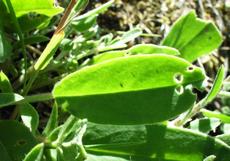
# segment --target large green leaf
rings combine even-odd
[[[203,81],[204,76],[200,68],[193,66],[188,62],[178,57],[161,54],[157,54],[155,55],[137,55],[129,57],[124,57],[115,59],[84,68],[68,76],[56,85],[53,91],[53,94],[58,104],[76,116],[82,118],[86,118],[90,121],[99,123],[116,124],[143,124],[162,121],[169,119],[185,111],[193,105],[196,98],[192,93],[190,88],[186,86],[190,84],[199,84]]]
[[[145,126],[141,125],[137,126],[122,126],[108,125],[90,124],[88,128],[84,141],[85,146],[88,153],[93,153],[99,155],[106,155],[117,156],[137,161],[141,161],[145,160],[152,161],[201,161],[208,156],[212,155],[216,155],[216,160],[221,161],[229,161],[230,153],[230,147],[223,142],[218,139],[213,138],[201,133],[186,129],[170,127],[163,125],[158,124]]]
[[[6,161],[12,161],[7,151],[6,150],[5,146],[1,143],[1,140],[0,142],[0,152],[1,160]]]
[[[0,140],[5,147],[8,152],[8,153],[13,161],[22,161],[26,154],[30,151],[32,147],[36,145],[37,142],[33,136],[27,128],[22,124],[16,121],[0,121]]]
[[[162,42],[161,44],[167,46],[173,47],[179,50],[181,54],[181,58],[182,57],[192,62],[202,55],[208,54],[215,49],[218,48],[222,41],[222,38],[220,33],[214,24],[208,21],[205,21],[198,18],[196,18],[196,15],[194,11],[190,11],[187,15],[183,16],[179,19],[176,22],[172,27],[171,31],[169,33]]]
[[[19,17],[26,14],[31,13],[36,13],[44,15],[51,17],[60,13],[63,11],[63,8],[54,6],[54,0],[11,0],[11,2],[17,17]]]

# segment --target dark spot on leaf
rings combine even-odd
[[[211,36],[207,38],[210,40],[213,38]]]
[[[16,143],[17,146],[21,146],[26,144],[27,142],[28,141],[21,139],[23,140],[18,140]]]
[[[187,71],[191,72],[195,69],[194,68],[193,66],[189,66],[187,69]]]
[[[123,87],[125,86],[121,83],[120,82],[120,87],[124,88]]]
[[[132,77],[136,78],[134,77],[136,77],[134,73],[131,73]]]
[[[162,72],[158,70],[157,71],[156,69],[156,74],[158,74]]]

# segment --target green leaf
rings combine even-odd
[[[31,149],[29,153],[28,153],[23,161],[42,161],[43,154],[44,150],[44,143],[41,143],[35,146],[35,147]]]
[[[79,12],[86,7],[89,1],[90,0],[78,0],[75,5],[74,8],[74,12],[78,13]]]
[[[39,29],[41,26],[45,25],[50,22],[51,18],[47,16],[43,15],[32,16],[31,18],[31,15],[24,15],[18,18],[18,22],[20,25],[21,30],[24,32],[28,32],[35,29]]]
[[[69,6],[72,7],[68,9],[72,9],[71,10],[68,16],[66,21],[65,22],[64,26],[65,26],[73,21],[73,20],[76,16],[77,15],[84,9],[85,9],[89,1],[90,0],[79,0],[75,1],[70,1],[70,2]]]
[[[130,56],[140,54],[163,54],[176,55],[180,55],[180,54],[177,49],[171,48],[172,47],[161,46],[149,44],[139,44],[141,45],[136,45],[132,47],[127,50],[117,50],[104,52],[100,54],[95,56],[90,60],[89,64],[91,65],[99,63],[116,58],[127,56]]]
[[[89,29],[94,25],[96,24],[97,16],[91,16],[93,17],[88,17],[84,19],[74,22],[72,22],[73,28],[77,30],[75,31],[82,32],[87,31]]]
[[[120,50],[116,51],[111,51],[105,52],[95,56],[90,60],[89,64],[92,65],[96,64],[109,60],[117,58],[124,57],[126,55],[127,51],[125,50]]]
[[[44,135],[47,136],[58,126],[58,107],[55,103],[52,109],[52,111],[47,124],[43,132]]]
[[[34,44],[44,42],[49,41],[49,38],[45,36],[41,35],[33,35],[24,39],[25,43],[25,45],[32,44]]]
[[[202,119],[197,119],[191,122],[190,123],[190,127],[192,130],[199,131],[204,133],[208,133],[207,134],[211,131],[215,131],[216,129],[221,123],[219,119],[212,118],[208,119],[210,118],[200,118]]]
[[[126,126],[104,125],[95,124],[88,127],[88,132],[84,141],[85,146],[88,153],[93,153],[99,155],[116,156],[124,158],[130,160],[141,161],[145,160],[152,161],[201,161],[208,156],[212,155],[216,155],[216,160],[221,161],[228,161],[230,156],[230,147],[223,142],[218,139],[213,138],[207,135],[201,133],[195,132],[191,130],[173,127],[167,127],[166,125],[154,124],[156,125],[138,126]]]
[[[8,92],[12,92],[13,90],[10,82],[7,76],[1,71],[0,72],[0,88],[1,92],[5,93]]]
[[[16,121],[0,121],[0,140],[5,147],[8,153],[13,161],[22,161],[25,156],[37,143],[37,142],[33,136],[30,132],[29,129],[22,124]]]
[[[96,22],[97,16],[101,13],[105,12],[108,8],[109,7],[113,4],[114,0],[112,0],[102,5],[101,6],[89,11],[86,13],[73,19],[72,22],[72,24],[77,31],[83,32],[87,30],[93,26]],[[79,8],[81,7],[76,7]]]
[[[221,34],[214,24],[208,21],[202,20],[196,17],[196,15],[194,11],[190,11],[187,15],[183,16],[176,21],[176,23],[172,26],[171,30],[168,34],[164,39],[161,44],[165,46],[169,46],[178,49],[181,54],[181,58],[182,57],[191,62],[195,61],[198,57],[208,54],[214,50],[219,47],[222,42],[222,39]]]
[[[21,118],[25,126],[27,126],[34,135],[35,135],[37,129],[39,124],[39,116],[36,110],[33,106],[28,103],[22,103],[24,104],[20,104],[19,107]]]
[[[211,89],[207,95],[205,99],[205,103],[207,104],[211,102],[217,95],[221,89],[224,79],[225,75],[224,66],[221,66],[219,69],[215,79],[213,85]]]
[[[11,0],[11,2],[17,17],[19,17],[29,13],[36,13],[44,15],[51,17],[60,13],[63,12],[63,8],[54,6],[54,0]]]
[[[53,90],[53,94],[58,104],[79,118],[86,118],[90,121],[99,123],[112,124],[143,124],[163,121],[172,118],[185,111],[193,105],[196,97],[187,86],[192,84],[197,86],[203,82],[204,76],[200,68],[193,66],[188,62],[183,59],[173,56],[161,54],[156,54],[154,55],[137,55],[129,57],[124,57],[115,59],[84,68],[68,76],[58,83]]]
[[[59,45],[64,38],[65,34],[64,32],[59,32],[55,34],[54,34],[48,44],[43,52],[37,61],[34,66],[34,69],[37,71],[43,70],[49,63],[52,60],[53,56],[55,53]]]
[[[89,11],[82,15],[78,16],[75,18],[74,18],[72,22],[75,23],[78,21],[89,18],[89,17],[93,17],[97,16],[101,13],[105,12],[114,2],[114,0],[111,0],[106,3],[102,5],[101,6]]]
[[[23,100],[25,99],[21,96],[17,94],[11,93],[0,93],[0,108],[11,105],[13,105]]]
[[[223,123],[230,123],[230,116],[219,113],[220,112],[215,112],[204,109],[201,109],[202,114],[207,117],[210,118],[216,118],[220,119]]]
[[[105,45],[101,45],[98,47],[98,51],[102,52],[105,51],[117,49],[123,48],[127,47],[126,43],[133,40],[138,37],[142,34],[142,30],[138,28],[134,28],[124,33],[121,37],[117,37],[111,44],[104,46]]]
[[[176,55],[180,55],[179,51],[177,49],[165,46],[162,46],[150,44],[139,44],[134,46],[129,49],[128,50],[129,54],[133,55],[138,54],[163,54]]]
[[[9,57],[11,53],[11,46],[7,39],[5,35],[3,25],[4,27],[3,16],[0,15],[0,63],[3,63],[8,57],[9,59]]]
[[[6,150],[5,146],[1,143],[1,140],[0,142],[0,152],[1,160],[6,161],[12,161],[7,151]]]
[[[138,37],[142,34],[142,30],[138,28],[134,28],[134,29],[129,30],[131,31],[126,32],[121,36],[120,40],[119,40],[112,44],[114,46],[119,46],[124,44],[128,42],[133,40]]]

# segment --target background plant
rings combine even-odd
[[[27,161],[34,160],[90,160],[122,160],[195,160],[220,160],[227,161],[230,155],[229,138],[229,127],[230,117],[225,114],[205,109],[206,105],[213,101],[214,97],[229,98],[228,83],[224,66],[220,67],[210,90],[201,100],[197,100],[197,93],[204,91],[209,79],[202,66],[197,66],[194,62],[202,56],[206,55],[218,48],[222,41],[222,36],[213,23],[197,18],[195,12],[191,11],[177,20],[165,38],[161,41],[160,45],[146,44],[141,44],[130,47],[126,44],[140,36],[145,36],[138,27],[116,36],[110,33],[102,36],[102,31],[96,23],[97,16],[112,5],[115,1],[110,1],[95,9],[82,13],[88,2],[87,0],[71,1],[60,19],[56,15],[64,11],[62,7],[54,6],[52,0],[29,1],[3,0],[0,4],[0,47],[0,60],[2,70],[0,74],[0,108],[10,120],[0,120],[0,153],[4,161],[21,160]],[[37,102],[45,102],[41,105],[47,108],[52,106],[52,111],[45,127],[39,125],[39,105],[36,109]],[[30,44],[37,44],[38,48],[42,43],[49,41],[42,53]],[[215,137],[208,135],[210,131],[215,131],[218,127],[222,127],[221,134]],[[50,39],[46,36],[58,21],[58,25]],[[190,119],[198,115],[194,120]]]

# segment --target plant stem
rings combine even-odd
[[[53,95],[50,93],[41,93],[43,94],[39,94],[28,96],[23,97],[25,98],[26,102],[32,103],[36,102],[45,101],[52,100],[53,99]]]
[[[53,98],[53,97],[51,93],[45,93],[41,94],[33,95],[29,96],[25,96],[23,100],[13,103],[17,105],[11,115],[10,118],[11,119],[13,120],[17,118],[19,111],[19,105],[25,103],[32,103],[36,102],[45,101],[52,100]]]
[[[53,99],[53,97],[52,93],[44,93],[40,94],[33,95],[27,96],[25,96],[24,99],[21,100],[17,102],[13,102],[15,103],[10,105],[12,105],[16,104],[19,105],[25,103],[31,103],[44,101],[48,101]]]
[[[179,118],[174,121],[174,125],[177,126],[182,126],[186,123],[187,123],[188,120],[194,116],[206,105],[205,103],[205,99],[202,99],[201,101],[194,105],[195,106],[191,109],[193,110],[188,111],[182,118]]]

